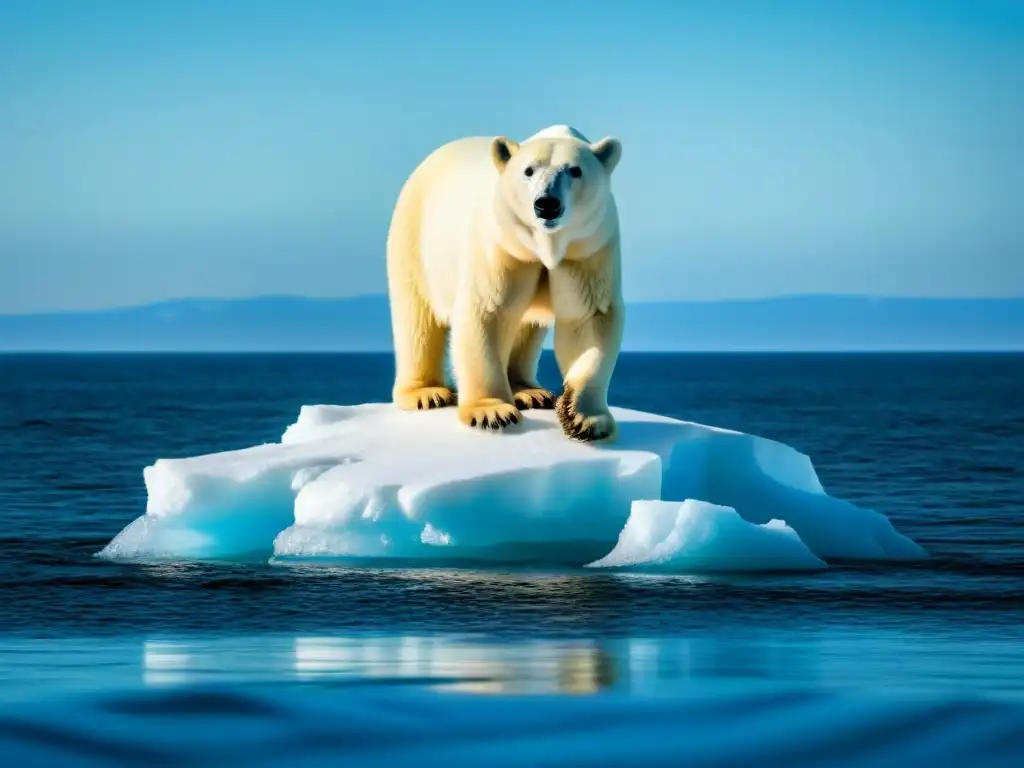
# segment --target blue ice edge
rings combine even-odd
[[[99,553],[102,557],[133,561],[246,559],[313,560],[406,564],[551,562],[566,565],[673,572],[712,572],[818,570],[837,560],[908,561],[927,557],[924,549],[896,530],[886,516],[827,495],[808,457],[785,444],[750,435],[628,409],[613,408],[621,433],[611,445],[581,444],[565,439],[551,411],[527,411],[523,423],[509,432],[493,434],[461,426],[453,409],[408,413],[384,403],[350,406],[305,406],[278,443],[182,459],[161,459],[143,471],[148,494],[147,513],[130,524]]]

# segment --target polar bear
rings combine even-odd
[[[454,405],[457,393],[459,419],[469,426],[497,430],[520,421],[520,409],[554,407],[565,434],[580,441],[613,440],[618,430],[606,402],[609,383],[619,353],[625,317],[621,289],[619,218],[609,179],[621,156],[621,142],[612,136],[592,143],[570,126],[552,126],[519,143],[506,137],[468,137],[445,144],[429,155],[407,179],[397,199],[387,238],[387,270],[396,366],[393,401],[401,409],[425,409]],[[558,399],[537,383],[537,366],[544,338],[553,323],[555,354],[563,379],[563,391]],[[445,383],[445,351],[449,336],[455,393]]]

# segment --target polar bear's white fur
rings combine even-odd
[[[553,126],[519,143],[507,138],[468,137],[435,149],[410,175],[397,200],[388,236],[387,269],[396,360],[395,403],[402,409],[423,409],[455,404],[456,394],[445,383],[444,356],[448,332],[460,420],[471,426],[498,430],[520,420],[519,408],[556,408],[564,431],[576,440],[614,439],[616,427],[607,405],[608,386],[620,348],[624,318],[621,284],[619,221],[609,179],[621,156],[621,144],[611,136],[593,144],[569,126]],[[537,364],[548,325],[555,328],[555,351],[565,389],[558,399],[537,384]]]

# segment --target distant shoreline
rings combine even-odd
[[[624,351],[652,353],[1012,353],[1024,351],[1024,298],[903,298],[863,296],[805,295],[776,298],[645,302],[628,303]],[[290,296],[231,299],[187,299],[106,310],[0,315],[0,353],[216,353],[284,354],[387,353],[391,350],[390,314],[386,295],[367,295],[341,299],[318,299]]]

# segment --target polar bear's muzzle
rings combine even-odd
[[[557,197],[549,195],[543,195],[535,199],[533,207],[535,213],[538,218],[547,222],[552,222],[558,220],[562,215],[564,211],[564,207],[561,201]]]

